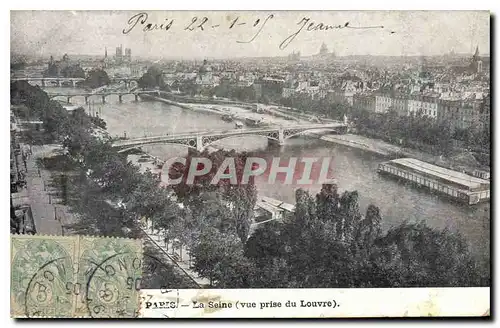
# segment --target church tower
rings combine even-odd
[[[473,61],[475,62],[479,60],[480,60],[479,51],[479,49],[477,45],[476,48],[475,52],[473,56]]]
[[[324,55],[328,53],[328,48],[325,43],[322,43],[319,53],[320,55]]]
[[[481,59],[478,46],[476,46],[476,49],[474,54],[472,58],[471,66],[474,73],[481,73],[482,71],[482,64],[483,64]]]

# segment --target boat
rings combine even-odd
[[[228,114],[223,114],[225,115],[221,115],[223,116],[221,117],[223,121],[230,122],[232,122],[234,119],[232,115]]]
[[[244,126],[242,122],[239,121],[235,121],[235,127],[236,129],[240,129],[244,127],[242,126]]]
[[[410,182],[417,186],[426,188],[432,191],[466,204],[471,205],[490,200],[490,181],[476,177],[471,176],[461,172],[455,171],[411,158],[400,158],[379,164],[377,171],[380,173],[395,177],[401,180]]]
[[[262,125],[262,119],[246,118],[245,121],[246,125],[253,127],[257,127]]]

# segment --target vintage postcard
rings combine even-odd
[[[334,318],[490,316],[491,256],[490,206],[491,93],[490,88],[490,12],[482,11],[67,11],[11,11],[10,144],[11,313],[12,317],[157,318],[288,318],[301,317]]]

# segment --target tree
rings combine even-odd
[[[339,206],[340,198],[337,189],[337,185],[333,184],[323,184],[320,192],[316,196],[316,202],[317,214],[319,219],[325,221],[333,221],[339,224],[340,217],[339,212]]]
[[[211,284],[222,288],[226,288],[231,285],[236,286],[246,286],[246,276],[244,268],[247,264],[243,256],[243,250],[242,245],[239,239],[236,235],[229,233],[223,233],[213,227],[205,227],[201,232],[197,240],[191,249],[191,256],[193,256],[193,265],[196,272],[201,276],[209,279]]]
[[[248,236],[250,224],[253,218],[253,211],[257,198],[257,193],[253,178],[246,184],[242,183],[242,177],[247,157],[247,153],[239,154],[234,151],[226,151],[220,150],[212,153],[205,152],[196,155],[191,153],[186,160],[186,166],[178,163],[174,164],[169,173],[169,177],[173,179],[181,177],[183,182],[172,187],[176,194],[179,201],[182,201],[186,207],[192,208],[193,212],[206,211],[205,206],[212,207],[214,202],[217,203],[218,208],[224,215],[220,216],[227,220],[223,225],[229,224],[230,229],[234,229],[235,233],[239,236],[242,242],[245,242]],[[208,159],[212,164],[210,172],[202,176],[196,177],[192,183],[188,183],[187,179],[189,168],[194,157],[198,158],[202,157]],[[229,179],[221,179],[216,183],[212,184],[214,178],[221,166],[229,163],[225,160],[234,161],[235,176],[236,184]],[[223,173],[230,174],[229,165]],[[202,169],[202,163],[198,169]]]
[[[181,211],[176,202],[172,200],[167,189],[159,186],[159,180],[149,170],[145,173],[141,174],[137,184],[128,195],[124,195],[124,201],[128,210],[135,214],[139,218],[145,218],[152,221],[155,227],[167,229],[173,221],[174,221],[181,215]]]
[[[40,117],[43,121],[43,125],[45,134],[50,137],[49,140],[54,141],[60,141],[66,137],[70,133],[74,132],[73,128],[69,126],[69,116],[66,110],[62,106],[61,104],[56,101],[51,100],[44,109],[41,117]]]
[[[145,89],[152,89],[158,87],[162,90],[165,86],[165,83],[163,79],[163,74],[162,70],[157,67],[153,66],[151,66],[146,73],[144,73],[142,77],[139,79],[138,84],[140,88]]]
[[[44,117],[45,111],[49,106],[50,100],[48,96],[42,89],[37,86],[33,86],[26,81],[15,81],[11,83],[11,104],[24,104],[29,110],[28,117],[31,119],[41,119]]]
[[[490,284],[488,272],[482,272],[470,254],[467,243],[459,234],[445,230],[441,231],[430,228],[421,222],[416,224],[402,224],[389,230],[385,236],[379,239],[377,243],[383,250],[384,265],[396,274],[397,285],[403,287],[425,287],[438,286],[442,287],[453,286],[486,286]]]
[[[357,191],[350,192],[346,190],[342,195],[340,199],[339,206],[339,215],[340,217],[336,226],[337,232],[337,236],[340,236],[341,240],[349,242],[353,240],[356,229],[361,221],[361,217],[358,200],[358,195]]]
[[[83,69],[81,68],[79,64],[74,64],[76,65],[69,65],[65,67],[61,70],[61,74],[63,77],[70,78],[85,78],[85,73]]]
[[[69,113],[66,120],[61,124],[61,128],[58,134],[62,136],[62,143],[71,155],[76,157],[83,156],[84,152],[88,149],[93,140],[93,136],[91,135],[92,127],[90,119],[81,106]]]
[[[93,89],[98,88],[105,85],[109,85],[111,81],[106,71],[102,69],[98,68],[94,69],[89,72],[87,77],[84,82],[84,85],[88,87]]]
[[[364,218],[360,223],[358,227],[358,241],[362,249],[369,249],[374,243],[376,239],[380,237],[382,233],[381,228],[381,223],[382,219],[380,214],[380,210],[377,206],[370,204],[367,209],[366,214]]]
[[[245,244],[245,256],[253,259],[258,263],[267,263],[272,258],[277,258],[282,257],[285,253],[284,246],[285,246],[283,237],[281,233],[283,229],[282,224],[276,221],[273,221],[268,224],[259,226],[255,231],[248,239]]]

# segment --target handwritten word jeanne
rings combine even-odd
[[[196,16],[192,17],[190,21],[177,23],[181,26],[182,30],[190,32],[199,31],[204,31],[218,29],[224,29],[227,31],[237,31],[239,26],[241,34],[243,28],[252,29],[252,37],[246,40],[238,40],[237,43],[251,43],[261,34],[264,28],[269,25],[268,22],[275,18],[275,14],[270,14],[267,16],[245,21],[242,17],[238,16],[228,21],[224,24],[212,20],[206,16],[200,17]],[[359,30],[380,29],[384,29],[384,25],[372,26],[353,26],[348,22],[341,24],[334,25],[321,22],[315,22],[309,17],[303,17],[296,25],[300,26],[279,44],[279,49],[284,50],[295,40],[297,36],[303,32],[310,32],[325,31],[345,29]],[[170,31],[176,23],[174,19],[170,19],[166,18],[164,22],[151,22],[147,13],[142,12],[134,15],[127,20],[127,27],[121,32],[126,35],[138,27],[142,27],[142,32],[163,31]],[[390,34],[396,33],[391,30]]]

